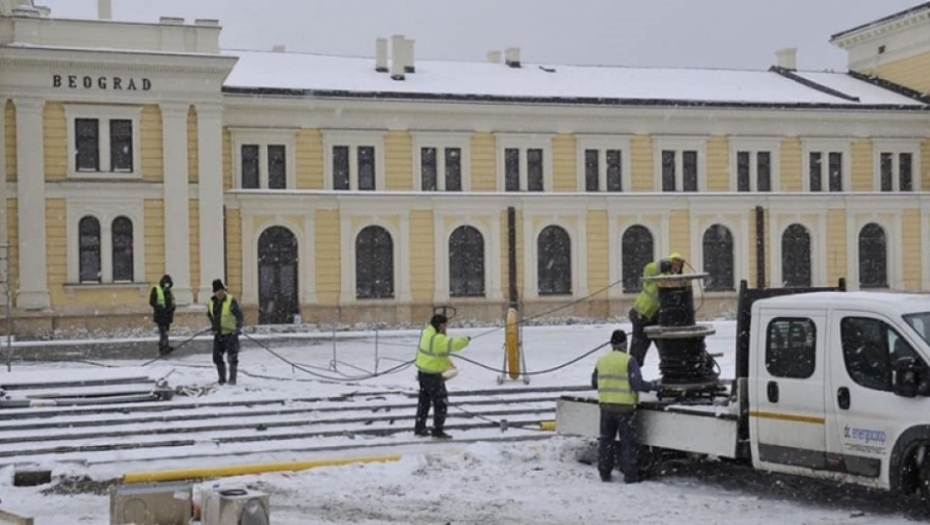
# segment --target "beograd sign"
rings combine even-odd
[[[138,79],[131,77],[126,78],[114,76],[63,75],[55,74],[52,77],[52,87],[57,88],[80,89],[91,89],[96,88],[102,90],[109,90],[150,91],[152,84],[148,78],[142,78]]]

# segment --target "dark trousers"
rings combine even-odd
[[[629,317],[632,325],[631,336],[632,340],[630,344],[629,351],[631,356],[636,359],[638,364],[642,367],[647,353],[652,344],[652,340],[646,336],[644,331],[647,327],[656,325],[657,321],[648,319],[642,316],[635,307],[630,310]]]
[[[165,354],[169,353],[171,349],[169,343],[169,337],[170,323],[158,323],[159,339],[159,351],[161,354]]]
[[[415,432],[424,432],[431,404],[434,408],[433,423],[433,432],[443,431],[448,405],[448,396],[444,380],[441,374],[434,374],[418,371],[419,391],[418,403],[415,424]]]
[[[637,461],[638,450],[639,446],[636,433],[635,410],[619,411],[602,407],[600,411],[600,431],[598,455],[598,470],[602,477],[609,477],[613,469],[617,450],[616,438],[619,432],[620,440],[619,444],[620,454],[620,468],[627,480],[632,481],[637,480],[639,476]]]
[[[217,369],[220,384],[226,384],[226,365],[223,359],[224,352],[229,365],[230,369],[230,377],[233,383],[235,383],[235,376],[237,371],[238,357],[240,347],[238,336],[234,333],[221,335],[219,334],[214,334],[213,349],[213,361]]]

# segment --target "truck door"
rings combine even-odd
[[[876,484],[887,485],[887,479],[880,479],[898,435],[905,430],[908,422],[925,409],[919,398],[907,398],[894,395],[892,385],[893,361],[899,358],[913,358],[925,369],[926,365],[914,348],[891,322],[880,315],[856,311],[835,311],[836,320],[833,324],[836,335],[831,354],[828,430],[829,460],[833,469],[846,474],[875,479]]]
[[[755,454],[760,468],[795,473],[798,467],[824,469],[826,459],[825,394],[826,364],[824,358],[826,312],[770,312],[762,311],[754,327],[759,326],[752,369],[751,427],[755,433]]]

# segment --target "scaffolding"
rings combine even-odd
[[[5,319],[6,325],[6,362],[8,372],[11,371],[12,357],[13,317],[13,310],[12,303],[13,295],[11,279],[10,254],[10,243],[0,243],[0,300],[2,300],[2,314]]]

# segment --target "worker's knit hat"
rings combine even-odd
[[[611,346],[615,349],[626,350],[627,346],[627,338],[626,333],[622,330],[615,330],[612,334],[610,341]]]

